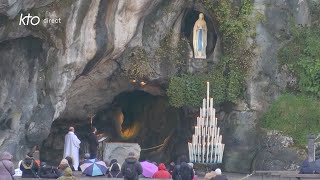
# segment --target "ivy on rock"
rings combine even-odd
[[[189,106],[197,106],[201,105],[202,99],[205,95],[205,91],[206,81],[209,81],[211,85],[211,94],[214,98],[214,103],[218,103],[226,101],[236,102],[237,99],[243,94],[245,78],[250,68],[251,60],[254,54],[252,50],[256,47],[254,43],[248,44],[248,39],[255,36],[255,27],[257,23],[256,19],[260,20],[260,18],[253,18],[252,14],[253,10],[253,4],[251,0],[243,0],[239,5],[235,4],[230,0],[217,1],[207,0],[199,0],[198,2],[203,4],[211,13],[218,23],[218,28],[221,35],[222,54],[218,63],[211,67],[209,71],[205,73],[181,75],[172,77],[169,83],[168,94],[171,105],[176,107]]]

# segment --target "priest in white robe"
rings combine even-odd
[[[78,138],[74,133],[74,131],[75,131],[73,127],[71,127],[70,126],[69,131],[65,136],[64,153],[63,158],[70,156],[73,160],[73,165],[75,170],[77,170],[79,165],[79,153],[80,145],[81,141]]]

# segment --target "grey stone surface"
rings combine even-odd
[[[114,143],[105,143],[105,147],[103,159],[106,161],[110,162],[113,159],[117,159],[118,163],[122,165],[125,160],[128,156],[129,152],[133,152],[138,160],[140,157],[140,153],[141,149],[139,144],[135,143],[118,143],[112,142]]]
[[[124,65],[130,61],[128,57],[135,46],[145,49],[150,56],[151,66],[148,74],[144,78],[148,81],[153,82],[144,87],[135,88],[156,95],[163,95],[167,82],[167,77],[177,72],[173,66],[160,63],[154,55],[162,39],[173,30],[180,35],[181,25],[185,19],[184,13],[192,9],[204,11],[209,18],[214,19],[205,9],[186,1],[180,0],[169,1],[159,0],[154,1],[144,0],[111,1],[91,0],[65,1],[61,4],[52,0],[0,0],[0,146],[0,150],[8,150],[14,154],[16,159],[22,159],[27,152],[35,145],[40,144],[48,137],[52,122],[58,119],[65,119],[80,123],[86,121],[89,113],[94,113],[110,105],[115,97],[122,92],[132,91],[128,84],[128,79],[123,76],[125,70]],[[265,153],[259,144],[265,144],[262,134],[267,134],[260,131],[258,120],[260,116],[269,106],[285,89],[287,85],[294,84],[295,78],[286,72],[286,68],[280,68],[277,59],[277,50],[290,39],[290,16],[293,15],[295,24],[310,25],[310,17],[307,1],[291,0],[255,0],[254,9],[264,15],[265,21],[258,24],[256,31],[257,35],[255,40],[257,44],[256,55],[252,63],[252,70],[247,82],[244,101],[239,102],[230,112],[220,112],[222,129],[226,142],[225,166],[228,171],[247,172],[252,169],[253,161],[259,161],[263,157],[256,154]],[[40,24],[36,27],[17,26],[19,15],[22,11],[40,14],[45,17],[61,17],[62,24]],[[288,159],[273,153],[268,155],[270,162],[280,162],[281,166],[276,168],[286,168],[297,162],[292,160],[296,151],[284,146],[283,154],[288,151],[292,152]],[[63,134],[55,137],[51,136],[45,144],[46,148],[56,150],[58,159],[62,146]],[[146,120],[147,128],[141,135],[150,135],[146,131],[151,129],[153,134],[161,134],[157,137],[157,141],[162,141],[171,133],[171,129],[160,133],[155,125]],[[188,136],[191,130],[192,123],[191,118],[187,121],[180,124],[170,120],[178,125],[175,136]],[[167,141],[173,143],[167,151],[174,149],[185,150],[184,145],[180,145],[177,141]],[[276,166],[261,164],[261,169],[271,169]],[[215,63],[217,62],[218,51],[213,53]],[[178,37],[174,37],[169,43],[175,43]],[[185,51],[190,54],[190,49]],[[217,48],[221,48],[219,42]]]

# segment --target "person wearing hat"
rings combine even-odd
[[[69,127],[69,131],[65,136],[64,152],[63,157],[64,158],[68,156],[70,156],[73,160],[73,165],[74,169],[78,169],[79,161],[79,154],[80,144],[81,142],[75,134],[75,130],[74,127]]]
[[[22,162],[20,166],[21,172],[22,170],[22,176],[20,177],[25,178],[37,178],[38,176],[38,171],[39,167],[38,165],[33,158],[33,154],[32,153],[28,153],[26,156],[26,157]]]
[[[140,163],[135,156],[136,155],[132,152],[130,152],[125,160],[126,161],[122,164],[121,171],[121,172],[125,180],[137,180],[139,179],[139,175],[141,175],[143,170],[141,165]]]

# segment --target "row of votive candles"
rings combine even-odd
[[[190,160],[191,162],[202,163],[222,163],[223,154],[225,145],[220,143],[214,144],[208,144],[204,145],[188,143],[189,154]]]
[[[197,127],[196,125],[195,130],[195,132],[193,136],[215,136],[215,137],[219,136],[220,130],[219,126],[218,129],[216,126],[214,127],[199,126]]]

